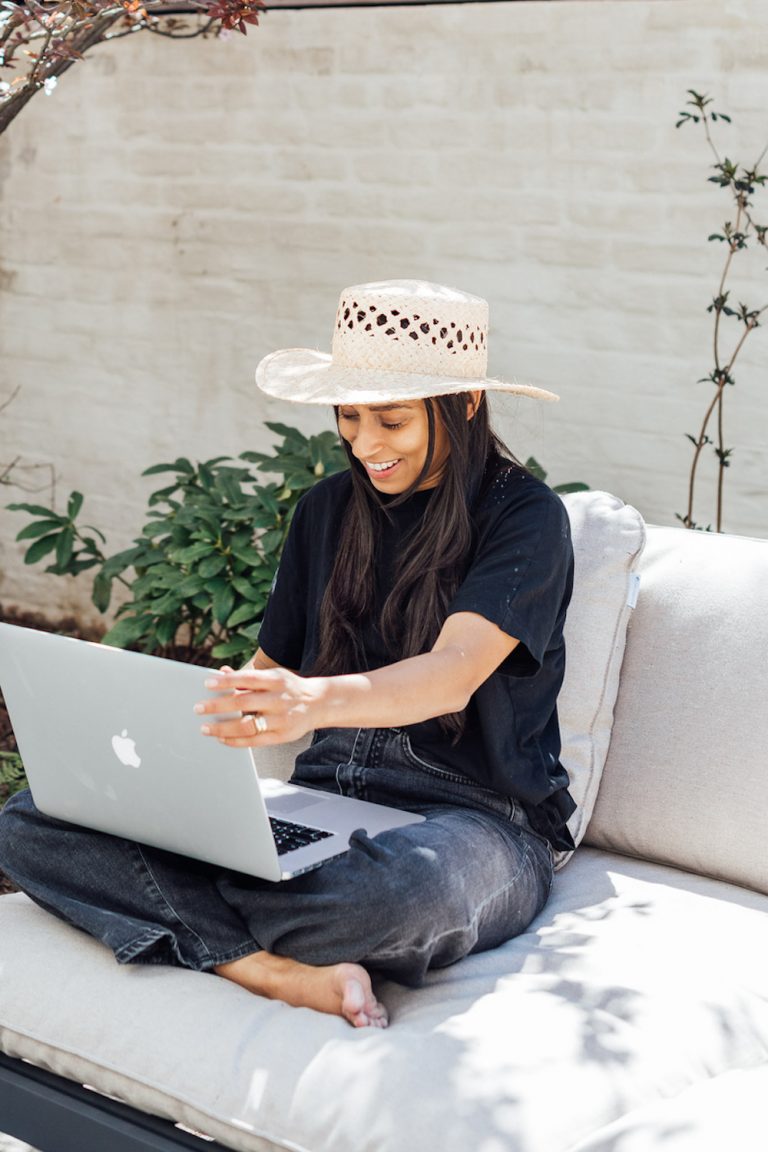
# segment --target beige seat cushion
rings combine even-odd
[[[582,848],[557,878],[550,904],[524,935],[500,948],[431,974],[425,987],[415,992],[387,983],[379,989],[393,1016],[388,1031],[355,1030],[336,1018],[258,998],[216,976],[163,967],[119,967],[107,949],[41,911],[22,896],[0,897],[0,1047],[195,1128],[245,1152],[286,1149],[308,1152],[401,1152],[413,1148],[433,1152],[572,1152],[591,1135],[729,1072],[759,1067],[768,1052],[768,897],[674,870]],[[656,1149],[659,1145],[587,1143],[588,1151]],[[665,1128],[664,1152],[676,1152],[677,1128]]]
[[[572,1148],[569,1152],[657,1152],[663,1150],[678,1152],[724,1152],[727,1148],[740,1152],[764,1152],[768,1142],[765,1135],[764,1101],[768,1093],[768,1062],[759,1066],[727,1072],[702,1081],[669,1098],[664,1098],[632,1112],[596,1132]]]
[[[768,813],[768,541],[667,528],[651,528],[641,564],[641,591],[629,634],[609,754],[587,842],[644,858],[652,859],[768,892],[768,853],[765,848]]]

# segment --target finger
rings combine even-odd
[[[222,669],[220,673],[204,682],[205,687],[215,691],[230,690],[258,690],[262,687],[273,687],[276,679],[281,679],[281,670],[247,669],[236,671]]]
[[[243,717],[205,724],[201,728],[202,735],[220,738],[231,738],[251,740],[258,734],[254,724],[252,714]]]
[[[238,717],[242,710],[240,694],[222,694],[214,698],[203,700],[195,704],[193,709],[196,714],[233,714]]]
[[[277,744],[288,741],[288,737],[276,731],[270,730],[265,733],[254,736],[244,737],[218,737],[219,742],[224,746],[236,748],[248,748],[263,747]]]
[[[217,715],[232,714],[252,714],[258,712],[268,713],[281,711],[286,705],[279,705],[279,699],[274,693],[260,692],[256,693],[242,691],[232,694],[223,694],[197,703],[194,707],[194,711],[199,714]]]
[[[219,737],[219,743],[228,748],[268,748],[269,745],[289,743],[289,737],[276,732],[267,732],[262,736],[251,736],[242,740],[234,736]]]

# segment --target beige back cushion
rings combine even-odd
[[[566,674],[558,702],[562,741],[562,761],[570,776],[570,791],[578,807],[568,824],[576,844],[581,840],[593,811],[608,748],[633,593],[633,578],[645,540],[645,525],[638,511],[608,493],[591,491],[566,495],[563,499],[571,522],[575,569],[573,595],[566,622]],[[562,866],[568,856],[561,856],[558,862]]]
[[[611,745],[595,810],[586,839],[590,844],[657,861],[768,892],[766,760],[768,743],[768,541],[666,528],[652,528],[642,561],[640,596],[630,629]]]

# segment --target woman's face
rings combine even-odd
[[[427,457],[429,435],[426,405],[423,400],[370,405],[340,405],[338,416],[339,431],[344,440],[348,442],[355,458],[362,464],[373,487],[379,492],[397,495],[407,490],[420,475]],[[433,457],[429,470],[417,490],[434,488],[441,479],[449,452],[448,440],[437,410],[435,413],[435,440]]]

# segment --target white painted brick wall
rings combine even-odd
[[[38,96],[0,141],[0,399],[21,384],[20,396],[0,417],[0,461],[51,462],[60,506],[71,487],[86,492],[88,519],[106,529],[112,549],[124,547],[139,528],[151,481],[138,478],[142,468],[182,453],[199,459],[270,444],[262,421],[276,418],[312,431],[331,426],[328,412],[280,405],[256,394],[252,371],[261,354],[284,345],[328,346],[338,290],[362,280],[419,275],[479,292],[492,302],[492,372],[526,378],[562,393],[558,407],[505,398],[496,406],[501,430],[519,456],[537,455],[555,483],[577,478],[619,494],[655,522],[669,523],[684,509],[690,453],[683,434],[696,431],[709,393],[711,323],[705,309],[717,286],[723,251],[705,239],[732,215],[721,192],[705,182],[711,158],[697,130],[673,128],[688,87],[709,92],[735,122],[717,135],[724,155],[753,161],[768,138],[768,8],[762,0],[535,0],[525,3],[271,13],[245,38],[175,43],[143,35],[98,49],[63,77],[53,97]],[[726,525],[731,531],[768,535],[768,336],[759,330],[747,342],[727,404],[727,441],[737,448],[726,484]],[[24,520],[0,510],[0,602],[58,612],[87,609],[89,587],[24,569],[13,537]],[[732,294],[759,306],[768,300],[765,260],[742,258]],[[703,489],[698,519],[711,520],[711,478]]]

